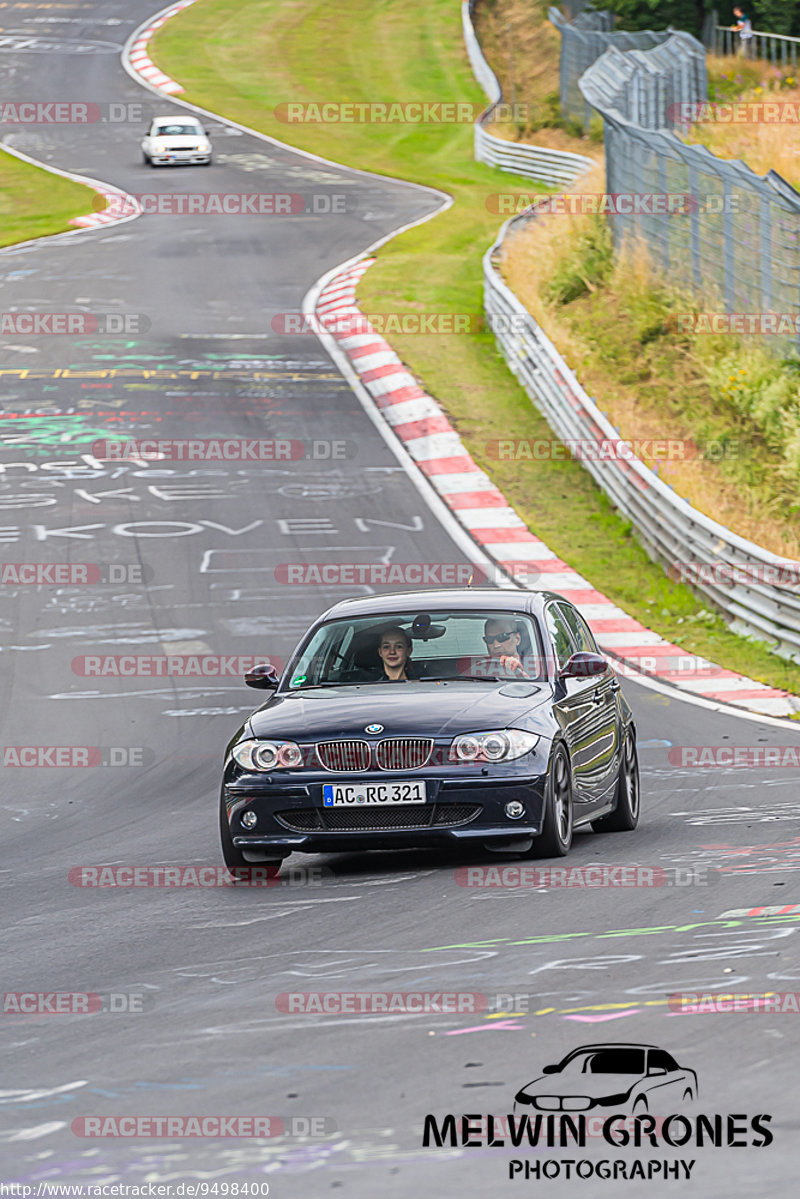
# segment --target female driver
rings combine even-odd
[[[383,676],[381,681],[408,681],[407,668],[411,659],[412,645],[411,638],[401,627],[393,627],[383,631],[380,636],[378,644],[378,653],[383,666]]]

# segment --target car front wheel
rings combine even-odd
[[[544,818],[542,832],[534,841],[530,850],[523,856],[539,858],[563,857],[568,853],[572,843],[573,829],[573,812],[572,779],[569,757],[564,744],[558,744],[553,752],[545,790]]]

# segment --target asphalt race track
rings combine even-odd
[[[427,852],[290,858],[277,886],[86,886],[84,867],[220,867],[216,801],[224,744],[257,699],[232,671],[217,677],[91,675],[86,659],[136,655],[285,657],[313,616],[348,590],[278,583],[279,564],[323,561],[464,563],[467,559],[313,337],[274,332],[323,272],[440,204],[436,195],[321,164],[212,122],[213,168],[148,170],[138,144],[150,116],[174,108],[134,83],[120,66],[120,46],[152,9],[150,0],[0,8],[0,70],[7,99],[114,102],[127,119],[81,125],[3,125],[3,140],[41,161],[141,193],[299,193],[308,211],[278,216],[165,213],[0,255],[0,310],[98,314],[98,332],[87,336],[5,335],[0,339],[0,530],[3,562],[115,566],[112,582],[0,586],[0,658],[4,762],[10,747],[86,747],[90,764],[2,769],[3,982],[0,1182],[38,1188],[38,1184],[265,1183],[278,1199],[324,1196],[493,1196],[532,1188],[545,1195],[611,1196],[796,1194],[799,1012],[679,1012],[670,994],[800,992],[799,768],[690,766],[680,747],[800,747],[800,729],[706,707],[624,680],[640,735],[645,815],[636,834],[580,836],[564,866],[640,866],[635,887],[617,885],[630,874],[513,876],[514,861],[492,855],[442,860]],[[515,1092],[577,1045],[607,1041],[656,1044],[698,1073],[700,1098],[673,1111],[740,1116],[733,1146],[648,1144],[632,1151],[595,1139],[584,1147],[422,1146],[425,1115],[512,1113]],[[302,441],[304,457],[277,461],[110,460],[91,453],[96,441],[159,438]],[[471,1013],[287,1012],[286,992],[454,992],[480,996]],[[273,1137],[84,1136],[84,1117],[271,1117]],[[649,1181],[565,1178],[565,1160],[659,1163]],[[100,995],[98,1012],[13,1011],[16,993]],[[467,886],[466,866],[501,867],[496,886]],[[508,1178],[513,1159],[548,1165],[549,1175]],[[773,1143],[758,1147],[749,1121],[769,1113]],[[663,1180],[663,1163],[693,1161],[690,1181]]]

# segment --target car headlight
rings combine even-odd
[[[210,152],[211,148],[210,143],[206,142],[200,142],[198,146],[199,151],[205,153]]]
[[[299,746],[292,741],[254,740],[247,740],[236,745],[231,752],[235,761],[246,770],[261,771],[269,771],[275,769],[297,768],[303,765],[303,755]]]
[[[534,749],[540,739],[539,735],[516,729],[503,729],[462,735],[454,739],[450,748],[449,761],[466,762],[484,761],[489,762],[507,761],[518,758]]]

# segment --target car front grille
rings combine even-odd
[[[533,1101],[533,1106],[539,1110],[546,1111],[559,1111],[572,1112],[588,1110],[593,1104],[592,1098],[585,1096],[537,1096]]]
[[[383,770],[403,770],[418,769],[425,765],[429,759],[433,748],[433,740],[425,738],[393,738],[380,741],[376,747],[376,759],[378,767]]]
[[[275,813],[276,820],[289,830],[300,832],[325,831],[378,831],[388,829],[410,829],[434,827],[455,827],[469,823],[477,817],[481,810],[481,804],[445,803],[443,804],[405,805],[384,809],[363,807],[338,810],[322,809],[297,809]]]
[[[375,745],[375,764],[377,768],[386,771],[415,770],[424,766],[430,759],[434,744],[433,739],[405,737],[384,739]],[[372,746],[364,740],[351,739],[319,743],[316,748],[319,761],[325,769],[334,772],[363,772],[372,768]]]
[[[370,768],[371,751],[370,746],[366,741],[358,740],[343,740],[321,743],[317,744],[317,753],[319,760],[325,769],[336,772],[366,771]]]

